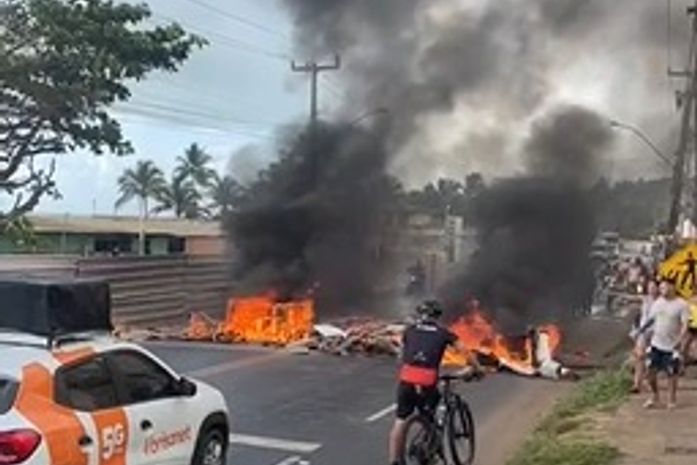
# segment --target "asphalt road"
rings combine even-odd
[[[389,358],[335,357],[320,354],[300,355],[260,348],[161,343],[147,346],[181,373],[210,383],[223,392],[230,406],[233,432],[229,465],[386,465],[386,440],[393,416],[395,361]],[[520,439],[522,432],[537,414],[538,406],[550,404],[550,393],[560,389],[540,380],[529,380],[509,375],[494,375],[481,382],[464,386],[462,390],[473,410],[479,434],[478,465],[496,465],[503,462],[502,450],[507,444]]]

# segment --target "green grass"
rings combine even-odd
[[[622,370],[599,372],[579,384],[572,394],[558,402],[554,409],[540,424],[532,436],[506,465],[612,465],[620,456],[619,450],[603,442],[580,438],[575,438],[573,432],[582,428],[588,418],[583,415],[590,412],[610,410],[618,407],[627,397],[631,383],[630,375]]]
[[[611,410],[617,407],[627,398],[631,385],[630,375],[624,370],[600,372],[580,383],[571,395],[561,400],[555,407],[552,413],[544,419],[537,429],[538,432],[554,433],[559,429],[559,425],[573,420],[582,423],[578,417],[584,413],[594,410]]]
[[[533,439],[527,441],[517,455],[507,465],[608,465],[614,463],[620,455],[618,450],[606,444],[583,441],[561,440],[549,440],[536,435]]]

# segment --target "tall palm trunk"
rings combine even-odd
[[[147,217],[148,206],[147,203],[147,197],[142,197],[141,200],[139,220],[139,238],[138,251],[140,256],[145,256],[145,242],[146,238],[145,225],[145,221]]]

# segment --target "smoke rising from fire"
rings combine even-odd
[[[338,124],[323,124],[313,146],[308,131],[300,131],[282,145],[280,160],[262,173],[251,195],[253,202],[227,222],[238,249],[239,274],[244,290],[274,288],[289,296],[305,291],[319,281],[321,301],[359,307],[383,274],[375,261],[380,214],[391,200],[389,172],[409,184],[428,182],[438,173],[463,178],[467,170],[483,170],[492,177],[523,173],[519,178],[496,182],[480,200],[475,220],[479,233],[479,250],[470,263],[444,290],[445,295],[460,297],[469,290],[498,312],[510,312],[515,322],[535,320],[552,314],[562,316],[587,302],[589,273],[588,250],[595,228],[585,189],[601,174],[608,174],[604,158],[615,146],[608,124],[609,115],[633,122],[667,120],[656,95],[669,94],[648,76],[664,73],[665,10],[653,0],[458,0],[280,0],[293,17],[297,57],[320,59],[339,52],[345,66],[331,78],[341,82],[347,95],[339,116],[348,120],[377,108],[388,108],[390,125],[364,129]]]
[[[384,174],[387,155],[384,146],[384,128],[364,129],[349,125],[321,124],[314,135],[311,130],[299,130],[288,136],[279,161],[260,173],[259,178],[252,186],[247,207],[242,211],[228,218],[227,227],[231,232],[237,250],[235,261],[241,289],[247,292],[275,291],[283,298],[294,298],[313,291],[322,310],[335,312],[356,310],[370,300],[379,274],[377,231],[382,210],[392,200],[391,180]]]
[[[672,90],[666,79],[666,3],[653,0],[456,0],[281,0],[294,19],[297,56],[321,59],[337,52],[344,57],[344,68],[330,78],[343,84],[351,100],[341,107],[345,115],[355,115],[374,107],[390,108],[394,119],[388,147],[394,154],[387,167],[409,185],[420,185],[434,177],[465,168],[497,177],[524,169],[520,148],[532,120],[561,103],[579,103],[611,117],[649,128],[652,135],[660,141],[669,136],[669,125],[651,123],[676,119],[672,101]],[[616,146],[618,163],[612,163],[613,177],[651,175],[656,166],[650,157],[640,156],[630,137]],[[673,1],[673,59],[682,58],[689,28],[684,12],[685,0]],[[496,140],[498,163],[491,163],[490,145]]]
[[[443,293],[447,300],[458,309],[457,303],[469,295],[476,297],[504,324],[519,330],[522,324],[538,323],[551,319],[565,322],[575,311],[589,307],[593,285],[593,277],[590,259],[590,247],[596,233],[588,186],[599,176],[597,170],[613,142],[613,134],[599,115],[581,107],[569,106],[559,108],[533,124],[533,131],[524,148],[527,163],[527,176],[498,182],[483,194],[476,207],[475,220],[478,236],[478,250],[464,269],[445,286]]]

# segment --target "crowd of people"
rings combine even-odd
[[[651,279],[647,281],[640,311],[636,318],[631,335],[634,341],[634,380],[632,392],[637,394],[641,393],[645,384],[649,386],[651,395],[645,404],[646,409],[662,406],[658,387],[658,375],[662,373],[668,377],[668,397],[667,408],[672,409],[676,407],[679,378],[684,374],[685,368],[691,360],[691,348],[697,337],[697,298],[685,299],[679,296],[676,290],[676,278]]]

